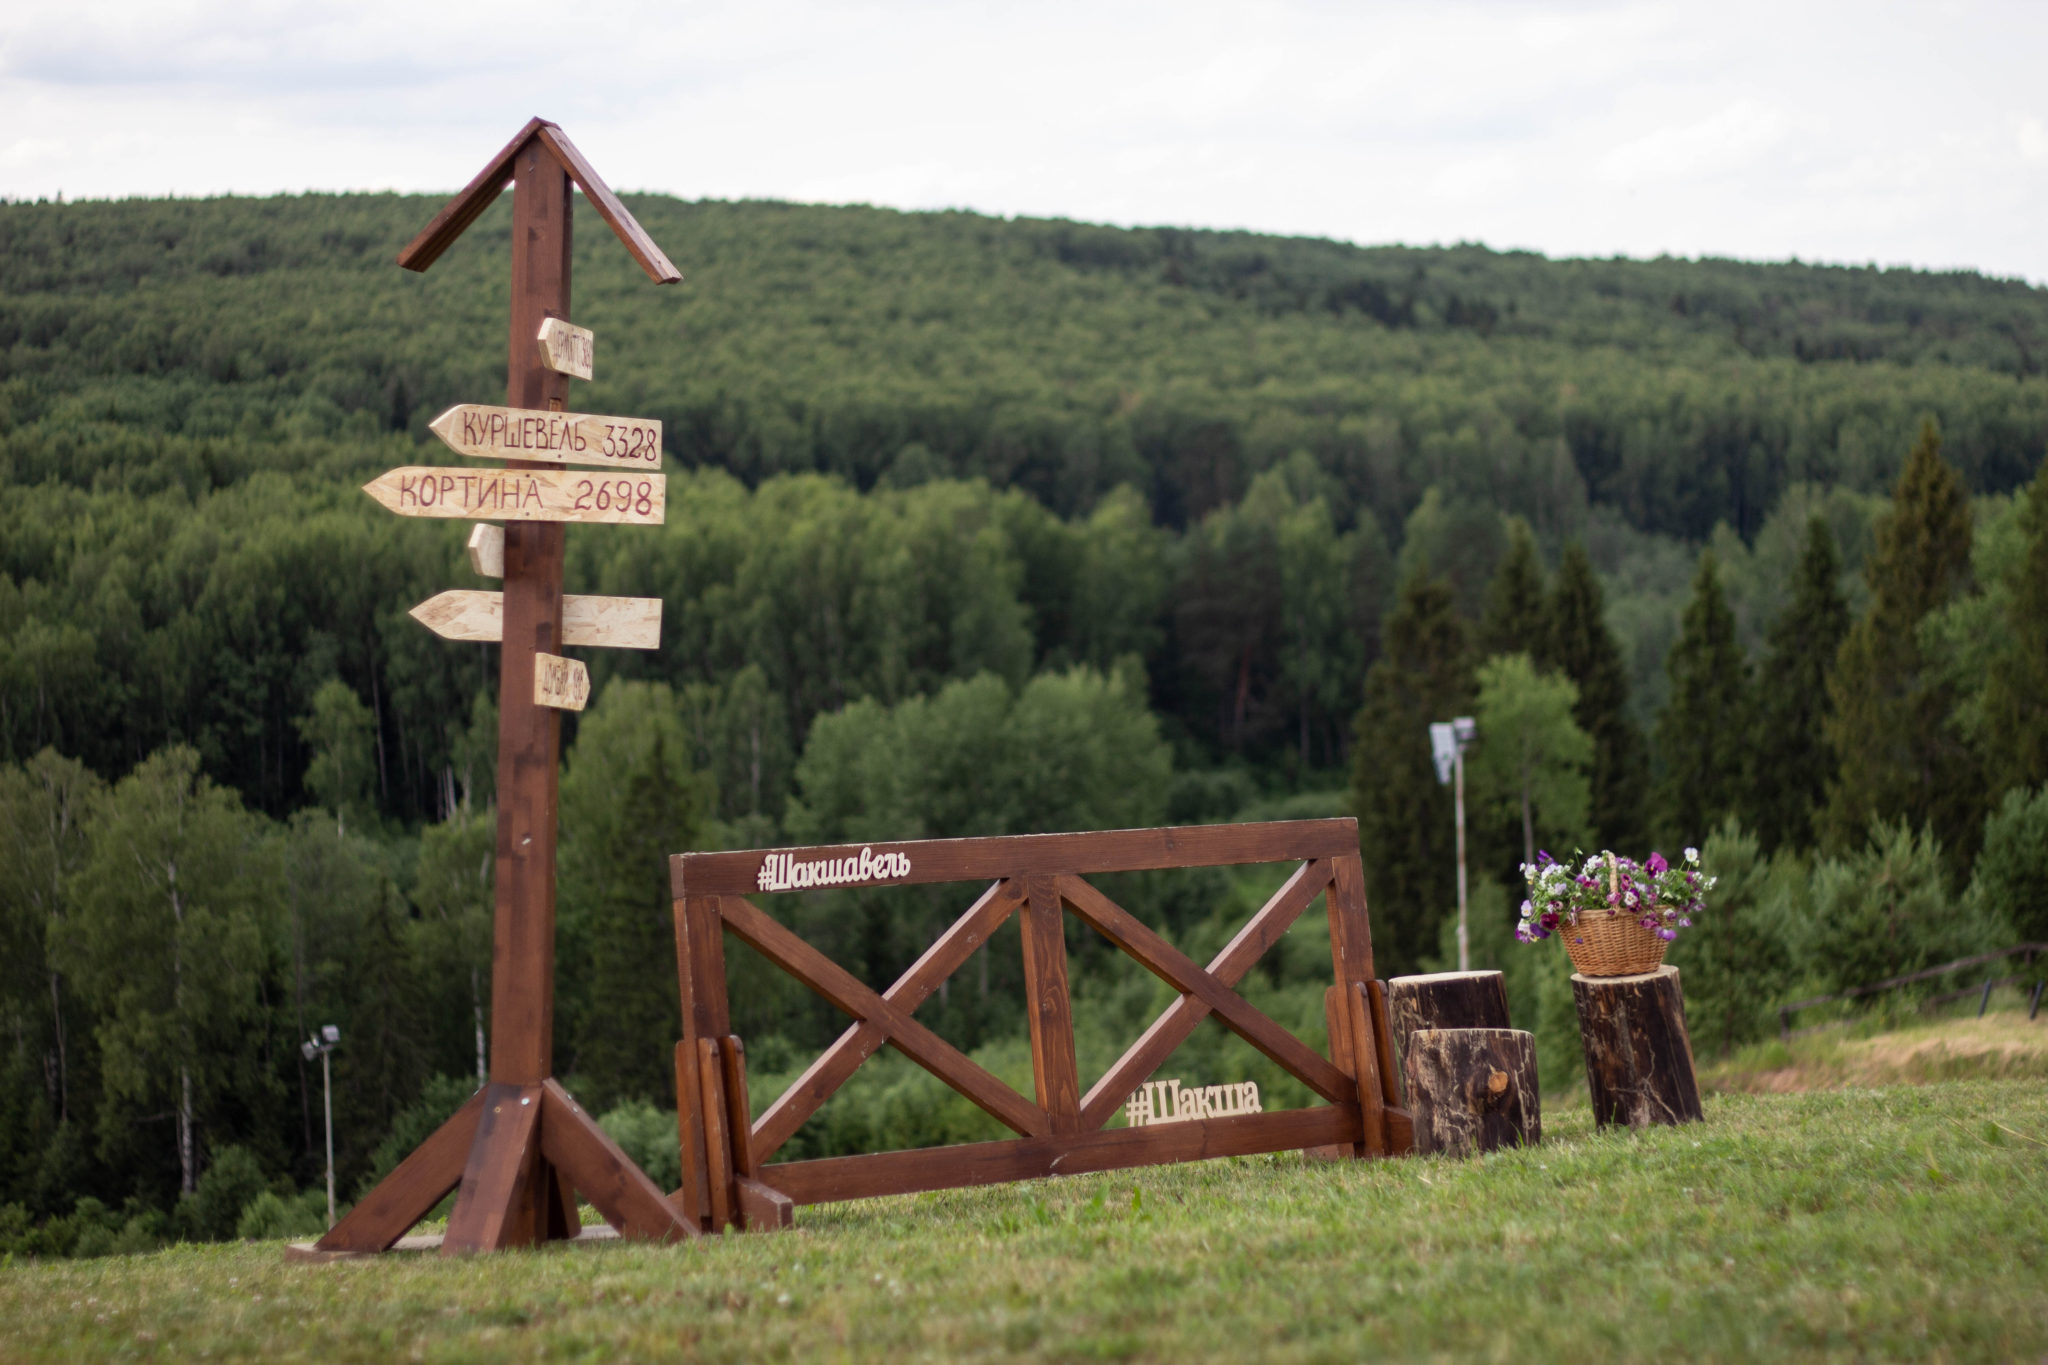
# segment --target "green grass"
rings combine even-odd
[[[284,1263],[279,1243],[182,1248],[144,1257],[13,1265],[0,1272],[0,1357],[31,1360],[85,1357],[452,1360],[517,1359],[1083,1359],[1692,1358],[2036,1359],[2048,1352],[2048,1094],[2038,1082],[2002,1080],[1880,1090],[1713,1096],[1705,1123],[1638,1135],[1593,1133],[1584,1106],[1554,1111],[1544,1146],[1467,1162],[1309,1163],[1293,1156],[1234,1160],[800,1211],[796,1232],[661,1249],[615,1244],[444,1261],[423,1256],[312,1266]]]

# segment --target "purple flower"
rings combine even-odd
[[[1653,852],[1648,861],[1648,869],[1652,876],[1661,876],[1667,871],[1669,866],[1667,860],[1659,853]]]
[[[1547,851],[1539,850],[1536,864],[1538,868],[1546,867],[1557,861]]]
[[[1666,928],[1658,931],[1661,938],[1668,942],[1675,940],[1677,935],[1675,930]]]
[[[1560,915],[1553,909],[1545,913],[1540,918],[1542,928],[1546,930],[1554,930],[1560,922]]]

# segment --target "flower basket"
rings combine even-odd
[[[1673,867],[1657,852],[1641,865],[1606,851],[1575,866],[1558,862],[1545,852],[1523,869],[1531,897],[1522,904],[1517,938],[1529,943],[1557,934],[1579,974],[1606,977],[1646,974],[1661,966],[1668,943],[1704,909],[1704,897],[1717,880],[1700,870],[1698,849],[1685,848],[1683,867]]]
[[[1615,911],[1582,911],[1577,924],[1562,924],[1556,931],[1577,971],[1586,976],[1619,976],[1649,973],[1662,964],[1668,944],[1660,935],[1643,927],[1637,918]]]

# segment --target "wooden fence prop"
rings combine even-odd
[[[535,118],[399,254],[398,265],[422,272],[512,184],[510,351],[506,408],[457,408],[437,421],[435,431],[460,454],[508,461],[502,469],[426,468],[395,470],[365,486],[370,495],[401,516],[477,516],[507,527],[479,526],[469,540],[473,568],[503,579],[503,593],[467,593],[451,608],[441,595],[413,613],[444,636],[500,641],[498,785],[489,1083],[316,1243],[316,1254],[385,1251],[453,1189],[459,1191],[441,1249],[446,1255],[576,1237],[580,1193],[624,1236],[653,1239],[692,1237],[698,1232],[552,1077],[559,711],[580,708],[589,688],[583,664],[555,653],[567,644],[652,648],[658,638],[658,603],[563,595],[564,522],[661,522],[663,475],[645,472],[660,462],[660,425],[653,421],[567,414],[568,379],[591,375],[589,332],[568,325],[573,191],[576,187],[657,285],[682,278],[558,126]],[[630,466],[630,476],[551,469],[563,462]]]
[[[1368,915],[1354,819],[1323,820],[674,855],[671,866],[683,1029],[675,1054],[682,1184],[672,1200],[694,1228],[788,1226],[793,1206],[1234,1155],[1337,1146],[1355,1156],[1405,1154],[1413,1148],[1413,1121],[1397,1100],[1383,987],[1374,977]],[[771,1158],[857,1069],[886,1042],[1019,1135],[1012,1140],[778,1163]],[[875,991],[752,903],[748,896],[843,886],[894,886],[958,881],[991,883],[891,987]],[[1104,1130],[1104,1125],[1207,1016],[1213,1016],[1325,1101],[1302,1109]],[[728,931],[850,1017],[848,1028],[757,1120],[751,1123],[743,1045],[730,1031],[724,959]],[[1302,864],[1210,963],[1199,966],[1086,880],[1101,873],[1297,861]],[[914,1012],[1014,914],[1020,922],[1034,1089],[1026,1098],[917,1022]],[[1181,994],[1085,1093],[1077,1072],[1063,926],[1070,912]],[[1243,999],[1235,988],[1262,955],[1320,895],[1328,902],[1334,983],[1325,993],[1332,1052],[1323,1057]]]

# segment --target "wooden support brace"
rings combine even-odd
[[[723,1072],[717,1038],[700,1038],[697,1042],[698,1068],[704,1135],[705,1172],[708,1184],[709,1220],[707,1231],[721,1233],[733,1220],[733,1172]]]
[[[626,1238],[666,1241],[697,1236],[699,1230],[672,1205],[662,1190],[654,1184],[557,1082],[551,1079],[544,1084],[540,1135],[542,1152],[566,1187],[571,1185],[594,1205],[610,1225]]]
[[[367,1195],[315,1244],[319,1251],[381,1252],[389,1249],[461,1182],[483,1110],[487,1090],[481,1089]]]
[[[485,1087],[480,1118],[441,1251],[444,1256],[533,1244],[539,1237],[535,1191],[542,1088],[538,1085],[516,1085],[494,1082]]]
[[[741,1225],[750,1232],[783,1229],[793,1225],[793,1204],[787,1197],[759,1180],[751,1139],[751,1104],[748,1089],[743,1041],[736,1036],[730,1034],[718,1040],[726,1103],[728,1139],[730,1143],[735,1194],[734,1203]]]

